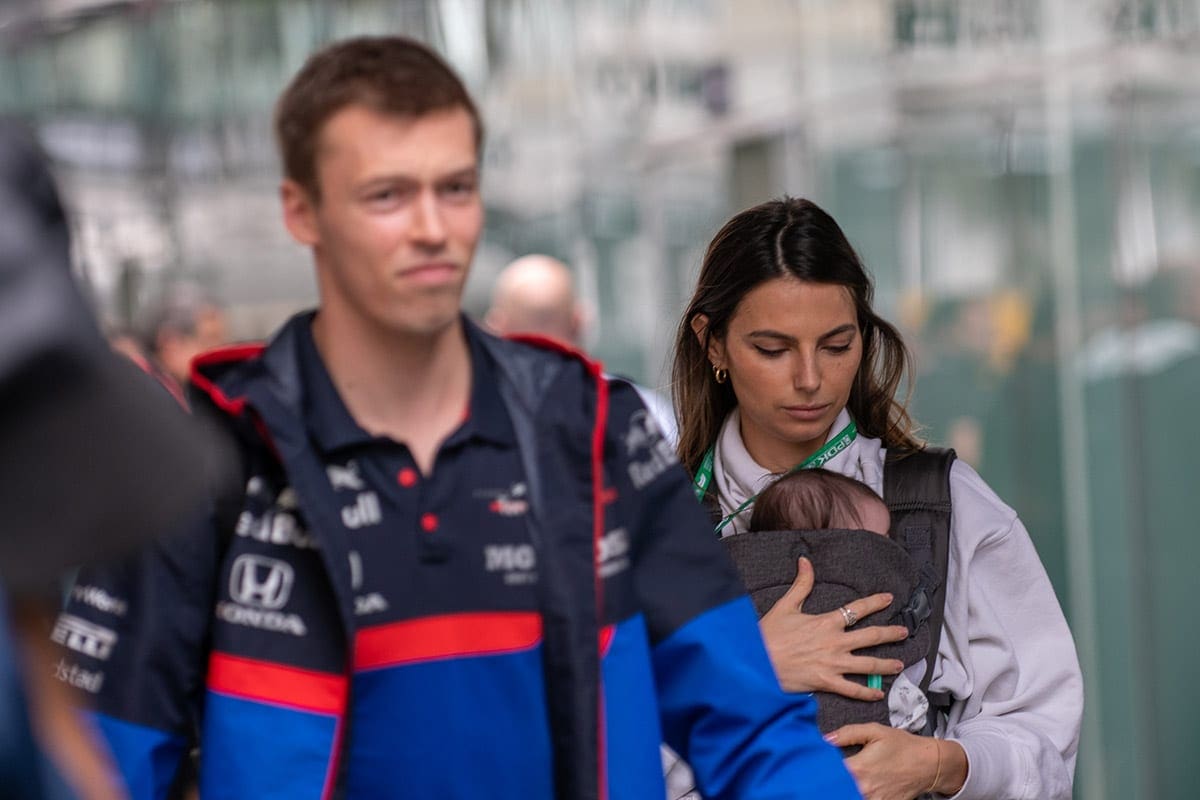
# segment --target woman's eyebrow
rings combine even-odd
[[[746,335],[750,338],[769,338],[779,340],[791,344],[795,344],[798,340],[794,337],[785,333],[771,329],[758,329],[750,332]],[[831,330],[821,335],[818,339],[823,340],[854,331],[857,327],[852,323],[846,323]]]
[[[750,332],[746,335],[750,338],[766,338],[777,339],[790,344],[795,344],[798,340],[794,337],[781,332],[769,329],[761,329]]]
[[[846,323],[831,330],[819,337],[822,340],[834,337],[845,333],[852,332],[856,329],[856,325],[850,323]]]

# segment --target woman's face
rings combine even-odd
[[[837,415],[847,403],[862,356],[862,341],[851,291],[842,285],[805,282],[785,276],[761,284],[744,296],[731,318],[723,341],[712,340],[709,355],[714,364],[729,371],[729,378],[740,408],[742,437],[751,455],[763,466],[773,471],[787,470],[822,446]]]

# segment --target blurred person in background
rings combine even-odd
[[[493,289],[491,305],[484,317],[485,324],[499,335],[534,334],[551,337],[572,347],[579,347],[583,337],[586,313],[577,296],[570,267],[560,261],[547,255],[531,254],[516,259],[503,268],[498,275]]]
[[[105,331],[105,337],[113,351],[124,356],[145,369],[149,369],[148,355],[139,335],[132,329],[120,326],[109,326]]]
[[[142,373],[109,350],[90,311],[71,278],[67,221],[48,170],[31,134],[20,126],[0,120],[0,778],[1,796],[20,798],[117,798],[125,796],[101,747],[79,720],[67,696],[75,691],[86,698],[100,689],[99,674],[71,667],[52,639],[66,651],[81,650],[102,654],[117,636],[111,629],[64,616],[50,629],[61,599],[62,574],[84,562],[128,554],[169,522],[201,506],[208,458],[216,456],[193,425]]]
[[[581,348],[588,315],[577,295],[570,268],[562,262],[547,255],[532,254],[516,259],[501,271],[494,286],[491,305],[483,318],[487,327],[500,336],[537,335],[551,338],[577,349]],[[676,439],[676,426],[673,412],[668,400],[654,391],[630,381],[642,401],[651,412],[667,440],[673,445]]]
[[[192,362],[196,356],[224,345],[229,341],[226,314],[219,303],[194,283],[181,282],[168,285],[149,313],[144,336],[145,346],[154,372],[177,392],[188,382]]]
[[[830,734],[838,746],[862,745],[846,762],[869,800],[907,800],[927,794],[971,800],[1065,800],[1071,796],[1083,707],[1082,680],[1070,630],[1024,526],[967,463],[954,459],[938,481],[948,497],[927,510],[949,516],[944,578],[931,576],[934,592],[927,610],[945,615],[929,657],[905,669],[902,662],[856,655],[860,648],[907,637],[905,626],[856,628],[857,622],[884,610],[894,614],[893,596],[872,594],[823,615],[802,610],[815,580],[810,562],[800,558],[795,584],[762,619],[763,634],[782,685],[791,692],[825,691],[873,702],[884,696],[860,677],[903,674],[935,698],[926,737],[880,724],[849,725]],[[743,211],[726,224],[708,247],[694,295],[678,328],[674,371],[681,460],[690,472],[715,524],[725,535],[746,530],[756,495],[782,473],[811,463],[862,481],[887,500],[895,462],[924,456],[906,409],[894,396],[909,367],[908,351],[896,330],[872,310],[873,282],[836,222],[810,201],[785,198]],[[897,507],[892,507],[892,536],[911,550],[922,542],[897,525]],[[924,538],[935,529],[926,521]]]
[[[435,53],[409,39],[381,36],[337,42],[309,58],[276,107],[276,131],[285,169],[280,198],[289,234],[313,253],[320,307],[289,320],[268,345],[229,348],[200,357],[193,370],[197,412],[220,420],[241,446],[241,489],[221,496],[181,534],[128,569],[86,570],[81,579],[111,601],[72,596],[66,615],[116,630],[104,653],[76,654],[71,666],[98,675],[97,720],[136,799],[164,797],[198,727],[202,797],[501,798],[588,800],[661,796],[658,744],[664,738],[689,755],[701,784],[714,798],[857,798],[841,759],[816,731],[812,698],[782,693],[763,647],[754,612],[677,463],[634,391],[576,354],[493,338],[463,318],[460,297],[484,222],[479,178],[482,122],[461,81]]]

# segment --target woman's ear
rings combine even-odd
[[[723,343],[718,337],[709,335],[708,327],[709,319],[706,314],[698,313],[691,319],[691,327],[701,347],[706,349],[709,361],[716,367],[724,367],[724,350]]]
[[[704,333],[708,324],[708,316],[702,313],[696,313],[691,320],[691,327],[698,340],[699,343],[702,348],[705,346]]]

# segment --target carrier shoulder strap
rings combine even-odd
[[[926,660],[926,668],[919,687],[926,694],[933,674],[944,617],[952,506],[950,490],[950,471],[957,454],[951,449],[929,447],[916,451],[889,451],[884,469],[884,499],[891,515],[890,536],[905,548],[919,566],[921,576],[917,591],[902,613],[911,632],[922,621],[929,620],[930,647]],[[930,695],[931,708],[939,703]]]

